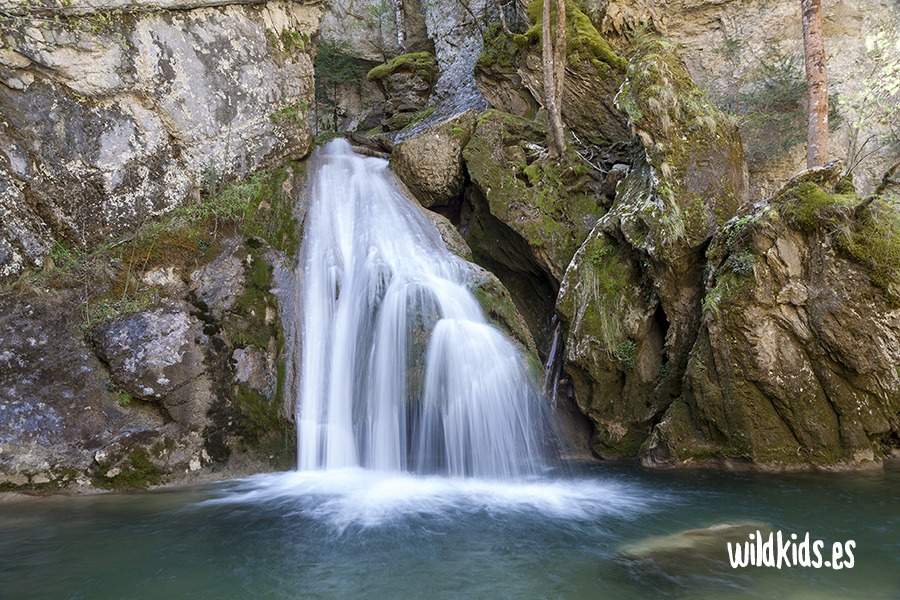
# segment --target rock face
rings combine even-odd
[[[766,83],[774,86],[785,85],[785,73],[802,84],[788,109],[797,113],[790,127],[800,127],[800,136],[792,139],[785,135],[787,127],[778,114],[768,114],[764,120],[769,122],[749,139],[751,187],[754,197],[768,197],[780,188],[783,182],[805,168],[805,123],[800,3],[760,0],[749,2],[730,0],[703,1],[677,0],[661,4],[640,0],[611,0],[607,2],[590,2],[604,25],[603,33],[624,43],[624,35],[640,22],[651,27],[680,47],[690,73],[713,96],[732,106],[740,104],[742,94],[757,91]],[[861,192],[870,193],[890,164],[896,161],[896,153],[885,138],[891,123],[896,122],[896,97],[875,112],[888,118],[862,115],[876,108],[871,80],[861,75],[860,64],[875,69],[900,61],[900,48],[896,47],[897,30],[891,26],[900,20],[900,8],[894,3],[877,0],[823,0],[824,33],[829,53],[828,59],[829,91],[837,97],[844,120],[832,133],[832,155],[849,161],[864,139],[875,136],[866,147],[866,151],[876,150],[853,170]],[[880,57],[865,40],[882,32],[891,40]]]
[[[497,274],[510,290],[528,321],[535,339],[547,340],[554,296],[567,265],[597,220],[605,211],[599,191],[602,184],[602,176],[582,161],[573,151],[559,164],[548,164],[541,159],[546,129],[535,123],[503,112],[488,110],[480,116],[473,136],[462,153],[473,185],[468,189],[467,206],[471,211],[463,227],[464,235],[478,262]]]
[[[30,263],[40,265],[54,240],[89,247],[107,236],[121,232],[185,202],[191,190],[218,185],[226,175],[243,174],[304,156],[310,148],[311,134],[304,115],[314,99],[309,41],[317,27],[321,9],[313,4],[282,2],[211,7],[200,2],[178,4],[178,11],[156,10],[115,15],[112,26],[89,32],[66,20],[59,27],[33,24],[13,33],[0,54],[0,109],[5,118],[0,131],[0,278],[15,274]],[[103,17],[100,12],[84,19]]]
[[[259,238],[222,238],[192,257],[193,272],[186,269],[173,249],[151,262],[176,262],[172,266],[152,265],[127,281],[142,281],[135,300],[109,302],[101,298],[84,302],[83,291],[45,280],[46,289],[22,284],[16,293],[0,297],[0,475],[0,490],[48,491],[73,486],[119,489],[231,476],[290,466],[294,459],[293,425],[284,417],[284,338],[275,294],[276,271],[288,269],[283,255]],[[125,249],[123,256],[137,257],[127,269],[141,269],[153,256],[139,257],[147,249]],[[97,287],[108,285],[102,273],[95,273]],[[146,308],[133,306],[141,302],[153,305]],[[85,321],[85,311],[96,316]]]
[[[900,214],[888,206],[875,203],[859,212],[856,196],[833,194],[836,172],[813,171],[790,184],[771,201],[746,210],[717,236],[710,250],[712,273],[707,283],[700,337],[691,353],[684,396],[667,411],[648,446],[648,462],[687,462],[712,459],[750,462],[773,469],[813,465],[828,468],[876,466],[897,447],[900,413],[900,275],[897,271]]]
[[[430,52],[419,52],[399,55],[386,62],[371,69],[367,74],[367,79],[377,84],[385,99],[383,110],[384,119],[382,124],[384,131],[395,131],[405,128],[422,115],[423,111],[431,96],[438,73],[435,58]]]
[[[619,100],[642,147],[635,153],[627,176],[619,183],[614,203],[607,214],[600,219],[566,270],[556,308],[567,329],[565,370],[571,377],[577,404],[596,424],[592,450],[606,459],[635,456],[661,414],[678,394],[689,351],[695,341],[703,292],[702,269],[705,248],[719,226],[734,215],[746,194],[740,141],[734,126],[699,96],[680,61],[663,44],[651,41],[637,47],[627,69],[628,77]]]
[[[157,403],[163,410],[167,418],[189,428],[202,429],[212,401],[212,384],[208,376],[205,355],[209,339],[204,335],[202,322],[188,313],[188,307],[173,307],[141,312],[112,321],[99,328],[94,335],[94,343],[99,357],[108,365],[113,385],[136,399]]]
[[[573,4],[568,7],[567,22],[567,62],[564,100],[562,107],[564,121],[581,141],[600,146],[631,139],[625,116],[615,106],[615,97],[624,79],[625,61],[612,51],[585,14]],[[479,88],[493,107],[519,116],[533,118],[538,106],[544,105],[542,65],[539,26],[533,26],[526,34],[509,37],[497,28],[490,31],[485,44],[485,50],[477,62],[475,75]],[[540,3],[531,3],[529,11],[530,23],[540,23]]]

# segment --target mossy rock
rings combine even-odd
[[[469,174],[473,182],[482,192],[487,204],[484,209],[521,236],[532,252],[534,260],[556,281],[560,281],[570,260],[604,210],[597,202],[598,181],[572,149],[559,163],[545,163],[541,158],[541,144],[545,139],[545,129],[537,124],[507,113],[490,110],[480,115],[474,134],[463,152]]]
[[[367,80],[372,81],[380,81],[398,73],[411,73],[432,84],[436,81],[438,73],[437,62],[433,54],[429,52],[417,52],[399,55],[382,64],[371,69],[367,74]]]
[[[621,213],[622,227],[630,242],[655,258],[665,262],[690,249],[702,246],[717,228],[732,218],[746,199],[746,177],[742,146],[735,124],[709,102],[692,81],[683,62],[669,44],[657,38],[646,36],[638,39],[627,69],[628,77],[618,97],[619,106],[628,117],[630,125],[644,147],[644,152],[624,182],[614,209]]]
[[[561,107],[564,122],[583,142],[600,146],[631,139],[625,117],[615,108],[615,96],[624,80],[626,61],[613,51],[575,2],[567,2],[567,63],[564,101]],[[484,50],[475,66],[476,81],[487,99],[495,108],[528,118],[534,118],[538,106],[544,104],[543,80],[540,37],[541,2],[531,2],[529,13],[533,26],[523,35],[514,34],[509,36],[496,26],[486,32]]]
[[[665,334],[655,319],[658,302],[630,248],[608,235],[598,225],[580,248],[566,272],[557,301],[557,312],[565,327],[565,368],[573,383],[576,399],[581,409],[594,422],[593,452],[604,458],[636,457],[652,426],[654,416],[665,408],[668,398],[655,392],[667,378],[664,350]]]
[[[839,164],[827,169],[810,171],[791,181],[768,202],[747,207],[720,230],[709,248],[710,271],[699,338],[691,352],[681,405],[671,407],[645,448],[647,460],[680,463],[739,461],[762,469],[861,468],[876,466],[894,449],[900,424],[900,377],[896,365],[900,363],[900,325],[895,296],[898,266],[897,241],[900,236],[900,213],[873,197],[864,203],[840,185]]]
[[[583,60],[589,61],[601,76],[607,76],[611,70],[624,71],[627,62],[612,50],[608,43],[598,32],[589,18],[574,1],[568,0],[566,4],[566,55],[570,65],[576,65]],[[543,0],[532,0],[527,7],[527,13],[533,25],[525,34],[526,39],[533,43],[541,41],[542,25]]]

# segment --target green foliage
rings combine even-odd
[[[339,99],[339,87],[359,79],[364,71],[361,60],[349,52],[349,45],[345,42],[333,42],[326,40],[321,40],[318,45],[313,64],[314,70],[316,109],[316,121],[320,126],[325,124],[325,129],[336,129],[338,120],[337,107]],[[332,107],[330,115],[321,110],[326,104]]]
[[[637,353],[637,346],[635,342],[629,339],[623,341],[616,346],[613,352],[614,356],[623,364],[631,370],[634,366]]]
[[[360,71],[357,58],[349,53],[349,46],[344,42],[332,42],[324,40],[319,43],[314,61],[314,74],[317,87],[339,85],[347,82],[357,77]]]
[[[615,255],[617,252],[617,247],[610,245],[601,245],[597,247],[586,257],[585,262],[595,268],[602,268],[603,260],[605,257]]]
[[[124,407],[129,406],[133,400],[133,396],[129,393],[125,391],[120,390],[115,393],[116,398],[118,406]]]
[[[88,332],[99,325],[117,318],[138,312],[151,309],[159,305],[161,300],[160,296],[155,291],[143,289],[130,295],[111,298],[102,298],[96,303],[86,302],[84,309],[85,317],[81,326],[83,332]]]
[[[305,50],[306,46],[309,42],[309,38],[308,34],[302,33],[296,30],[289,28],[284,28],[279,36],[284,50],[289,53],[297,52],[301,52]]]
[[[752,274],[756,259],[755,255],[751,252],[741,252],[743,253],[730,254],[726,260],[726,264],[736,275],[743,276],[748,276]]]
[[[418,52],[414,53],[401,54],[382,64],[375,67],[368,71],[367,76],[368,81],[377,81],[382,80],[396,73],[410,73],[416,75],[425,81],[432,84],[436,81],[438,73],[435,57],[429,52]]]
[[[866,60],[858,89],[853,93],[840,97],[840,105],[849,116],[847,120],[848,144],[845,165],[846,171],[851,172],[872,155],[884,150],[900,153],[900,25],[894,22],[885,22],[865,37]],[[876,128],[881,128],[883,133],[864,134]]]
[[[725,92],[716,95],[715,100],[720,107],[738,117],[748,159],[752,162],[762,162],[798,144],[805,142],[807,134],[807,85],[800,53],[785,53],[779,46],[774,46],[766,57],[762,58],[750,75]],[[837,129],[845,119],[837,95],[832,94],[829,98],[829,127],[832,131]]]
[[[285,195],[282,188],[288,174],[286,170],[259,171],[246,179],[223,185],[217,176],[208,178],[208,191],[201,195],[201,201],[177,208],[160,220],[147,222],[135,231],[117,239],[108,240],[89,252],[61,242],[55,242],[40,268],[31,269],[9,285],[23,289],[39,290],[44,293],[54,290],[76,290],[80,294],[81,330],[86,332],[109,320],[158,306],[162,299],[160,289],[143,283],[140,276],[157,267],[173,267],[175,275],[183,278],[216,250],[216,242],[223,235],[238,233],[249,238],[262,238],[289,256],[295,256],[299,243],[291,198]]]
[[[304,124],[304,117],[308,109],[308,103],[302,102],[297,105],[287,105],[277,110],[270,114],[270,120],[274,123],[289,123],[299,125]]]

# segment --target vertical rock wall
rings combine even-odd
[[[40,265],[54,241],[87,247],[184,203],[193,191],[221,183],[223,179],[305,156],[313,140],[305,116],[314,98],[310,39],[317,30],[322,9],[313,3],[281,2],[217,6],[202,2],[163,2],[146,8],[131,3],[117,10],[66,16],[59,25],[46,26],[28,18],[6,37],[9,44],[0,50],[0,250],[0,278],[14,275],[30,264]]]

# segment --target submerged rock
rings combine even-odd
[[[761,533],[765,535],[772,531],[771,526],[760,523],[721,523],[704,528],[685,530],[669,535],[648,538],[624,545],[619,550],[619,556],[627,560],[675,561],[683,564],[688,556],[712,558],[725,562],[727,555],[727,545],[747,542],[751,534]]]

